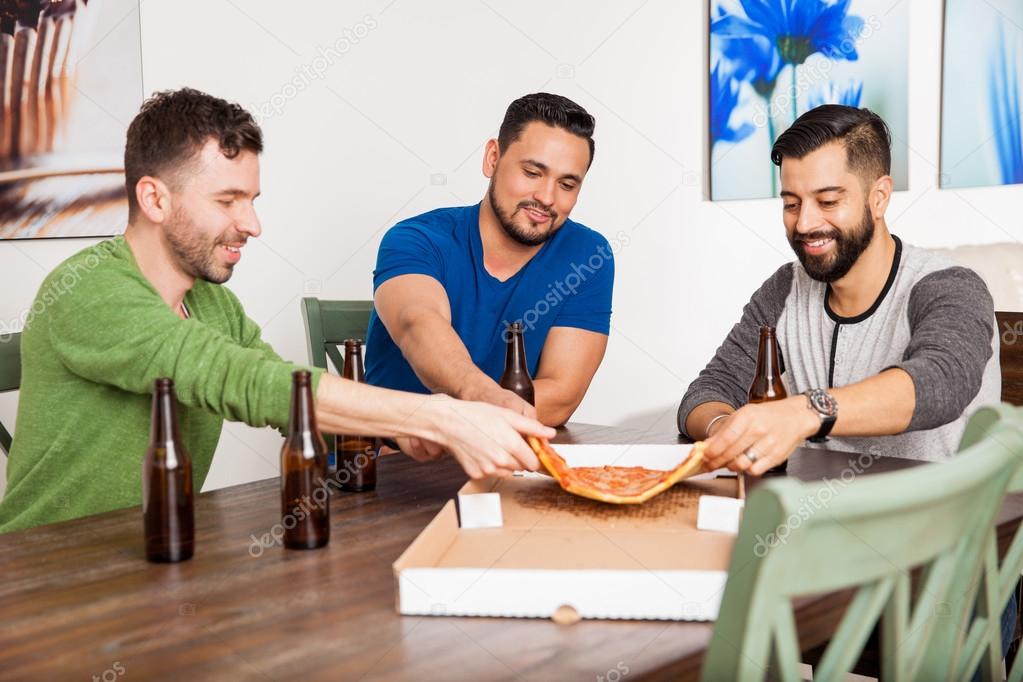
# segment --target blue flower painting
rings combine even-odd
[[[862,96],[863,86],[862,81],[851,79],[846,85],[842,86],[830,81],[817,85],[809,92],[807,100],[807,110],[826,104],[837,104],[854,107],[859,107]]]
[[[1023,29],[1023,2],[1000,3],[999,7],[967,0],[946,0],[943,75],[941,157],[941,186],[949,188],[1023,183]]]
[[[719,141],[738,142],[744,139],[754,132],[755,128],[752,122],[747,121],[735,127],[730,123],[733,113],[738,101],[738,94],[740,82],[736,80],[728,65],[718,63],[711,74],[711,137],[712,143]]]
[[[897,140],[906,140],[906,33],[908,26],[908,10],[887,0],[711,0],[710,27],[711,46],[709,116],[713,200],[777,196],[779,189],[776,169],[769,159],[769,150],[776,136],[804,112],[825,102],[869,107],[887,119]],[[898,142],[900,149],[893,149],[893,174],[898,189],[905,189],[905,143]]]

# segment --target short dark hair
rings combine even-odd
[[[590,158],[588,166],[592,164],[595,151],[595,144],[592,137],[595,126],[595,119],[583,107],[563,96],[547,93],[534,93],[518,98],[509,105],[499,130],[498,139],[499,148],[503,151],[520,138],[523,129],[531,122],[540,121],[550,126],[561,128],[586,140],[589,144]]]
[[[240,106],[191,88],[158,92],[144,102],[128,129],[124,157],[125,176],[129,205],[129,221],[139,211],[134,189],[143,176],[162,176],[170,181],[182,165],[196,156],[209,139],[217,140],[222,153],[231,160],[244,150],[261,154],[263,147],[262,132],[250,113]]]
[[[800,159],[831,141],[840,140],[845,146],[847,158],[847,167],[867,183],[871,183],[881,177],[890,174],[891,162],[891,132],[883,119],[869,109],[830,104],[817,107],[803,114],[785,131],[776,139],[771,152],[771,161],[780,168],[783,158]]]

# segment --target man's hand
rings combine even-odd
[[[502,388],[488,377],[484,376],[478,385],[470,387],[460,392],[458,397],[463,400],[483,402],[508,409],[535,420],[537,416],[535,407],[527,402],[511,391]]]
[[[427,462],[435,460],[445,454],[443,447],[431,441],[414,437],[399,437],[395,439],[400,451],[418,462]],[[389,450],[390,454],[394,450]]]
[[[706,442],[705,458],[706,466],[711,470],[726,466],[733,471],[746,471],[757,476],[786,460],[794,450],[819,430],[820,420],[816,412],[808,408],[806,396],[798,395],[783,400],[747,405],[713,425],[712,432]]]
[[[434,423],[438,433],[436,444],[452,454],[471,478],[482,478],[488,476],[506,477],[518,470],[536,471],[540,466],[539,461],[523,437],[529,435],[545,438],[554,437],[555,430],[521,414],[485,403],[456,400],[443,395],[434,395],[430,400],[435,419]],[[430,449],[423,443],[425,452],[429,455]]]

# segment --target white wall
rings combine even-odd
[[[282,356],[306,360],[299,303],[301,295],[354,299],[371,297],[371,271],[381,233],[398,219],[438,206],[477,202],[486,188],[479,169],[483,142],[494,134],[510,99],[540,89],[566,94],[597,116],[597,155],[573,217],[611,237],[625,231],[631,242],[618,253],[612,332],[607,356],[575,420],[672,431],[677,400],[720,342],[755,287],[790,256],[776,200],[717,203],[705,202],[705,2],[701,0],[626,0],[615,3],[475,0],[372,0],[306,3],[226,0],[145,0],[142,6],[143,52],[146,91],[192,85],[259,110],[268,145],[263,159],[262,238],[251,244],[230,284]],[[938,190],[941,0],[910,1],[910,191],[895,195],[888,217],[894,231],[911,243],[932,246],[1020,240],[1023,186],[950,191]],[[0,242],[0,321],[15,320],[28,305],[46,272],[89,240]],[[221,443],[207,488],[267,477],[277,472],[278,435],[229,424]],[[296,75],[325,64],[318,49],[338,48],[323,76]],[[15,408],[14,396],[0,396],[0,420],[10,424]],[[262,106],[280,103],[279,113]]]

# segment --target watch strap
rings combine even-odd
[[[808,400],[808,407],[818,414],[820,421],[820,428],[808,441],[817,443],[825,442],[837,419],[837,403],[832,396],[822,389],[812,389],[805,392]],[[822,410],[817,404],[815,398],[824,400],[830,403],[831,409],[827,412]]]

